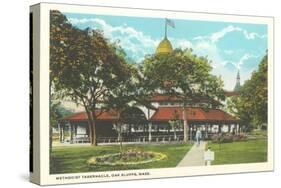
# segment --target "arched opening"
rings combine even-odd
[[[144,112],[140,109],[136,107],[129,107],[127,108],[121,112],[120,117],[120,122],[122,125],[122,131],[123,141],[128,142],[141,141],[144,139],[146,139],[148,130],[148,121],[146,117]]]
[[[126,108],[126,109],[122,111],[120,115],[121,115],[122,122],[128,124],[136,124],[134,125],[142,124],[146,124],[147,122],[146,116],[145,116],[144,112],[140,109],[136,107],[130,107]]]

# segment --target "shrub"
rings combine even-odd
[[[247,139],[246,135],[244,134],[239,134],[235,135],[228,133],[224,133],[226,134],[216,134],[212,135],[211,139],[213,143],[229,143],[235,141],[243,141]]]
[[[240,134],[238,135],[234,135],[233,137],[233,141],[245,141],[247,138],[245,134]]]
[[[211,139],[213,143],[218,143],[220,140],[220,135],[219,134],[215,134],[211,136]]]
[[[233,135],[229,134],[224,134],[226,135],[222,135],[220,141],[222,143],[228,143],[233,142]]]

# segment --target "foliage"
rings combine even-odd
[[[203,99],[207,99],[210,103],[215,99],[219,100],[224,98],[223,83],[221,79],[211,74],[212,66],[211,68],[211,63],[207,58],[203,57],[199,57],[193,54],[191,50],[188,49],[184,50],[178,49],[174,49],[171,53],[165,54],[156,54],[145,57],[143,71],[146,84],[152,92],[156,93],[160,90],[168,94],[174,95],[182,99],[185,104],[192,104],[200,101]]]
[[[245,141],[247,138],[248,137],[244,134],[235,134],[228,133],[224,134],[216,134],[212,135],[211,139],[212,143],[229,143],[235,141]]]
[[[60,119],[66,116],[73,114],[73,111],[67,109],[61,105],[61,102],[56,99],[55,100],[54,94],[51,95],[50,106],[50,123],[51,127],[55,127],[57,126]]]
[[[49,146],[50,150],[52,150],[53,136],[52,128],[57,126],[60,120],[64,117],[68,115],[73,114],[73,111],[66,109],[60,104],[62,103],[58,101],[55,94],[51,94],[50,97],[51,97],[50,104],[50,118],[49,135]]]
[[[252,126],[255,128],[261,128],[263,124],[267,124],[268,97],[267,92],[268,92],[267,83],[268,79],[267,78],[268,71],[267,70],[268,65],[267,60],[267,55],[265,55],[262,60],[259,66],[258,70],[253,72],[251,78],[245,82],[243,86],[241,87],[239,96],[235,96],[231,98],[227,101],[229,110],[240,118],[243,124]]]
[[[145,57],[142,70],[144,77],[144,83],[146,91],[150,95],[158,94],[162,92],[171,96],[174,96],[181,100],[184,109],[183,113],[184,125],[184,141],[187,142],[188,136],[187,106],[191,106],[197,103],[204,103],[209,105],[207,106],[215,107],[219,105],[218,100],[224,99],[223,82],[220,78],[211,74],[212,69],[210,61],[205,57],[199,57],[193,54],[191,49],[176,49],[169,53],[165,53],[149,55]]]
[[[61,98],[68,98],[75,102],[77,105],[81,105],[85,108],[88,118],[91,142],[92,145],[96,145],[96,118],[109,108],[107,104],[112,97],[118,99],[119,94],[123,96],[122,90],[127,83],[127,82],[131,80],[131,75],[133,67],[126,63],[126,60],[124,52],[118,45],[111,43],[106,39],[104,37],[101,31],[88,29],[81,30],[71,25],[65,16],[58,11],[51,11],[50,22],[50,66],[51,86],[54,91],[61,94]],[[97,111],[99,105],[99,111]]]
[[[174,111],[172,120],[169,120],[169,125],[168,123],[169,127],[167,128],[171,129],[169,128],[173,128],[174,132],[174,139],[178,138],[177,137],[176,132],[176,130],[182,128],[183,126],[182,121],[180,119],[180,114],[176,111]]]

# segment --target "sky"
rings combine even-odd
[[[258,68],[258,65],[265,54],[267,49],[267,25],[223,22],[171,19],[175,23],[175,28],[168,27],[167,36],[174,48],[192,48],[195,55],[205,56],[213,62],[211,64],[213,68],[212,74],[219,76],[224,80],[224,89],[231,91],[235,87],[237,71],[240,71],[241,84],[251,77],[251,73]],[[132,58],[135,62],[139,63],[143,60],[145,55],[154,53],[160,41],[164,38],[165,24],[165,19],[161,18],[133,17],[89,14],[68,13],[64,13],[71,24],[81,29],[89,28],[102,30],[106,38],[114,42],[118,41],[121,46],[125,51],[128,57]]]

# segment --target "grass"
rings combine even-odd
[[[259,139],[257,140],[251,140],[238,142],[226,143],[219,144],[217,143],[212,143],[208,144],[215,153],[215,159],[212,163],[213,165],[224,164],[230,164],[249,163],[266,162],[267,160],[267,140],[265,139]]]
[[[53,148],[51,155],[50,174],[69,173],[87,172],[108,171],[119,170],[140,169],[163,168],[174,167],[177,165],[191,147],[191,145],[183,144],[163,144],[155,145],[149,144],[147,145],[130,145],[124,146],[124,150],[131,149],[133,148],[145,151],[150,151],[159,152],[167,155],[167,158],[163,160],[140,165],[131,165],[109,166],[104,166],[88,165],[87,162],[88,159],[94,156],[98,156],[113,153],[119,153],[119,145],[113,146],[100,146],[94,147],[90,146],[70,147],[61,147]]]
[[[268,134],[266,130],[255,130],[251,131],[248,135],[248,137],[252,138],[253,139],[267,139],[267,134]]]

